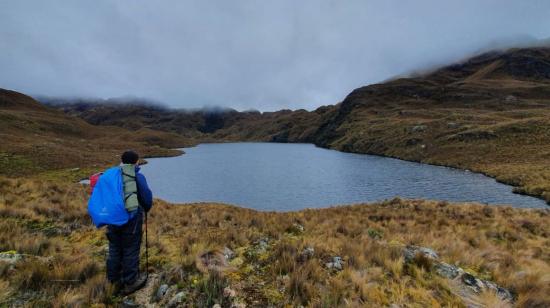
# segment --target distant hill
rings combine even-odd
[[[504,52],[489,52],[463,62],[444,67],[424,76],[412,78],[403,78],[380,84],[376,84],[356,89],[346,97],[335,116],[327,121],[316,134],[314,139],[321,145],[335,145],[353,150],[357,145],[353,142],[342,143],[341,138],[356,127],[341,127],[345,122],[356,122],[357,117],[363,120],[374,118],[381,112],[387,116],[392,109],[404,121],[419,110],[427,112],[424,116],[425,120],[434,118],[430,115],[439,108],[446,110],[457,108],[464,112],[471,110],[500,111],[523,109],[546,108],[550,97],[550,48],[526,48],[524,49],[514,49]],[[371,114],[367,116],[362,113],[369,108]]]
[[[351,152],[375,154],[475,170],[486,173],[502,181],[519,186],[518,191],[540,196],[550,201],[550,184],[546,179],[550,178],[550,47],[532,47],[487,52],[464,61],[440,68],[429,73],[413,77],[396,79],[355,89],[339,104],[321,107],[314,111],[242,112],[223,110],[218,112],[173,110],[149,105],[74,103],[65,102],[56,106],[66,113],[81,118],[94,125],[114,125],[134,130],[145,128],[176,133],[198,141],[246,141],[309,142],[324,147]]]
[[[41,101],[48,105],[64,111],[67,114],[79,117],[94,125],[113,125],[135,130],[142,128],[148,128],[162,131],[175,132],[189,138],[201,140],[209,139],[216,140],[224,139],[231,140],[280,141],[302,141],[311,134],[311,130],[319,126],[321,122],[321,116],[334,107],[321,108],[315,112],[282,110],[275,112],[267,112],[261,113],[257,111],[238,112],[232,109],[224,109],[178,110],[148,104],[132,103],[104,103],[91,100],[80,100],[73,102],[62,100],[50,99]]]
[[[182,147],[190,144],[188,140],[177,134],[173,133],[155,131],[145,128],[133,131],[114,126],[94,126],[82,120],[41,104],[30,97],[14,91],[0,89],[0,156],[0,175],[23,175],[50,170],[66,168],[95,168],[118,162],[117,158],[124,149],[137,149],[145,156],[160,155],[177,155],[179,151],[168,149],[175,147]]]

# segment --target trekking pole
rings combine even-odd
[[[149,269],[148,258],[148,221],[147,219],[148,215],[146,211],[145,212],[145,250],[146,268],[146,275],[148,280]]]

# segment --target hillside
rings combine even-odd
[[[485,53],[462,62],[441,68],[425,75],[399,79],[355,89],[340,104],[321,107],[314,111],[242,112],[223,110],[214,112],[173,110],[148,106],[82,103],[56,105],[68,114],[77,116],[95,125],[115,125],[132,129],[147,128],[177,133],[197,141],[248,141],[309,142],[320,146],[343,151],[381,155],[434,164],[445,165],[482,172],[517,187],[517,192],[538,196],[550,201],[550,48],[537,47]]]
[[[62,99],[49,98],[40,100],[45,104],[63,111],[67,114],[81,118],[92,125],[112,125],[134,130],[145,128],[169,132],[175,132],[188,138],[203,141],[207,140],[262,141],[276,141],[285,142],[289,140],[296,141],[304,140],[313,133],[322,122],[324,115],[335,107],[320,108],[314,112],[285,110],[261,113],[257,111],[240,112],[230,109],[176,110],[149,104],[123,103],[115,103],[102,101],[86,100],[73,101]]]
[[[343,101],[337,113],[322,125],[313,137],[313,141],[321,146],[352,152],[377,154],[430,163],[446,165],[483,172],[504,182],[519,186],[518,191],[540,196],[550,202],[550,118],[550,48],[533,48],[529,49],[513,49],[506,52],[495,52],[482,55],[461,63],[442,68],[423,77],[405,78],[356,89]]]
[[[95,169],[109,164],[118,163],[117,158],[124,149],[136,149],[145,156],[156,156],[177,155],[181,152],[170,149],[189,145],[188,140],[174,133],[154,131],[143,127],[136,132],[113,126],[94,126],[78,118],[66,115],[62,112],[42,105],[30,97],[17,92],[0,89],[0,162],[0,175],[18,176],[57,171],[64,171],[63,176],[77,177],[88,174],[90,168]]]

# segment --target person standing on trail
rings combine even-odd
[[[153,203],[151,191],[147,184],[145,176],[139,172],[140,168],[137,164],[140,156],[135,152],[131,151],[126,151],[121,156],[121,160],[122,180],[124,188],[126,208],[128,211],[128,222],[120,226],[112,225],[107,225],[107,230],[106,234],[109,241],[109,248],[108,257],[106,261],[108,280],[118,288],[122,294],[130,294],[141,288],[145,285],[147,278],[147,274],[139,271],[140,250],[142,235],[143,214],[148,212],[151,208]]]

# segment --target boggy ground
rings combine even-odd
[[[528,210],[470,204],[450,204],[443,202],[395,199],[387,202],[284,213],[262,212],[226,205],[210,204],[172,205],[157,199],[149,218],[149,235],[151,272],[159,278],[151,290],[156,291],[157,285],[166,284],[184,294],[186,306],[211,307],[215,302],[227,307],[232,303],[242,303],[250,307],[283,306],[331,307],[340,306],[389,306],[394,304],[400,307],[443,306],[460,307],[466,305],[450,281],[437,275],[422,257],[406,264],[402,252],[403,245],[416,245],[429,247],[437,251],[444,262],[457,265],[478,277],[490,280],[510,290],[515,296],[514,305],[521,307],[548,307],[550,303],[550,231],[548,210]],[[107,241],[102,231],[93,227],[86,213],[87,190],[82,185],[42,180],[0,178],[0,269],[0,306],[40,306],[47,307],[120,305],[123,299],[112,295],[112,291],[105,281],[104,262]],[[485,292],[473,299],[479,304],[493,307],[509,305],[490,292]],[[205,265],[204,259],[225,254],[230,255],[226,263],[224,256],[213,268]],[[336,256],[342,257],[342,270],[330,269],[325,265]],[[231,299],[223,294],[226,287],[234,291]]]

